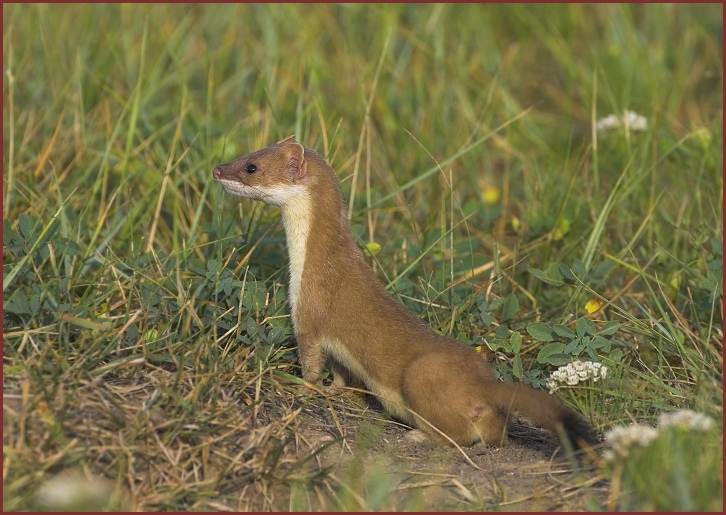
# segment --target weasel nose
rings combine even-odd
[[[216,166],[213,170],[213,175],[215,179],[219,180],[222,174],[222,171],[220,167],[218,166]]]

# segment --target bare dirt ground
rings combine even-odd
[[[335,493],[314,483],[300,487],[294,484],[281,485],[258,503],[252,502],[249,509],[296,510],[391,510],[424,511],[494,510],[509,511],[584,511],[601,509],[607,503],[608,485],[591,464],[568,460],[555,438],[543,431],[516,423],[511,426],[509,440],[504,446],[486,446],[481,443],[464,449],[437,446],[427,440],[412,438],[408,428],[388,419],[374,401],[371,405],[359,397],[346,394],[339,402],[333,401],[323,406],[314,401],[295,417],[297,448],[302,454],[326,447],[309,461],[305,476],[315,470],[327,470],[338,484]]]

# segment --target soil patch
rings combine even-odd
[[[375,510],[438,511],[496,509],[504,511],[577,511],[601,509],[607,501],[608,485],[592,465],[568,458],[554,437],[543,431],[517,423],[512,424],[508,442],[502,446],[486,446],[480,443],[460,450],[453,447],[441,447],[412,437],[409,428],[387,418],[374,401],[370,403],[348,394],[339,399],[329,398],[327,404],[312,399],[296,418],[297,450],[312,457],[300,477],[308,477],[315,471],[326,471],[337,484],[332,492],[329,484],[287,481],[259,505],[252,503],[250,509],[297,510]]]

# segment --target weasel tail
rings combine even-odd
[[[544,428],[557,435],[564,434],[574,447],[593,446],[597,441],[593,430],[585,420],[549,394],[542,391],[532,389],[520,384],[498,382],[491,388],[500,409],[506,412],[512,411],[522,418],[528,420],[534,425]]]
[[[503,444],[511,412],[568,440],[577,448],[597,443],[593,427],[579,415],[549,394],[522,385],[499,382],[490,366],[472,347],[437,333],[395,300],[368,265],[350,230],[343,195],[335,172],[321,155],[297,142],[293,135],[269,147],[261,149],[214,168],[213,177],[231,194],[280,206],[289,255],[289,300],[303,378],[313,384],[322,384],[322,373],[327,362],[331,366],[336,386],[354,385],[369,390],[393,416],[424,431],[436,442],[468,445],[480,440],[492,444]]]

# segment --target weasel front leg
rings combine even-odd
[[[299,334],[297,338],[298,344],[298,352],[304,380],[319,387],[322,383],[322,372],[325,365],[327,356],[323,346],[318,339],[312,337],[308,334]],[[333,377],[333,381],[332,386],[337,388],[348,387],[360,389],[366,389],[365,383],[339,362],[335,359],[331,359],[330,366]]]
[[[325,360],[325,356],[323,348],[321,344],[309,335],[305,334],[298,334],[297,336],[299,357],[302,369],[303,379],[308,382],[314,385],[322,385],[322,371]]]

